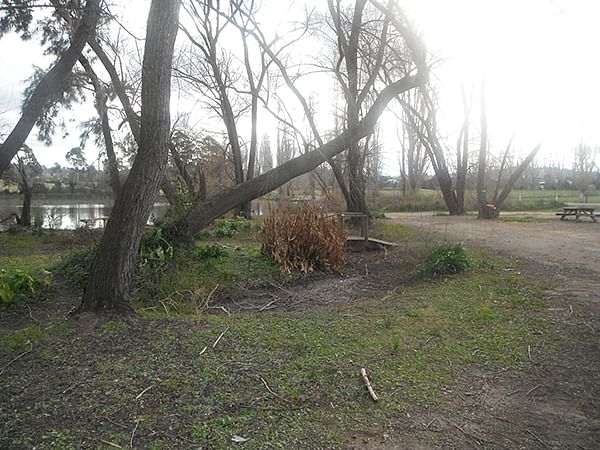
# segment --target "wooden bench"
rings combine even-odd
[[[80,219],[80,222],[82,222],[86,228],[94,227],[101,222],[102,224],[102,228],[106,228],[106,222],[108,219],[108,217],[97,217],[99,218]]]
[[[597,222],[596,218],[600,216],[600,214],[594,214],[594,208],[586,207],[564,207],[562,212],[557,212],[556,215],[560,216],[560,220],[565,220],[569,217],[575,217],[576,221],[580,221],[580,217],[589,217],[593,222]]]

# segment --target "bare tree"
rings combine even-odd
[[[583,142],[580,142],[574,149],[574,163],[573,167],[575,176],[575,185],[587,203],[588,194],[594,178],[593,173],[597,168],[596,160],[596,156],[598,153],[598,149]]]

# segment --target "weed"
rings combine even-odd
[[[164,233],[163,228],[158,227],[150,230],[143,238],[140,248],[140,258],[139,263],[141,267],[148,266],[151,268],[161,267],[168,261],[172,259],[174,251],[173,246],[165,236]]]
[[[197,260],[202,261],[213,259],[218,259],[227,256],[227,251],[221,246],[217,244],[209,244],[203,245],[195,249],[194,254]]]
[[[427,256],[421,268],[421,272],[427,275],[436,276],[448,275],[462,272],[470,268],[472,264],[460,242],[455,244],[442,244],[433,248]]]
[[[239,216],[231,218],[220,219],[216,221],[215,226],[215,236],[228,238],[233,237],[234,233],[238,231],[250,228],[251,224],[249,220]]]
[[[84,249],[76,250],[69,253],[65,256],[55,265],[53,269],[63,274],[65,278],[79,288],[84,288],[87,283],[92,262],[94,258],[96,249],[92,247]]]
[[[44,277],[38,277],[30,274],[22,270],[16,269],[9,269],[8,271],[0,268],[0,303],[9,304],[17,303],[33,297],[42,290],[50,287],[51,281],[51,276],[49,272],[45,272]]]

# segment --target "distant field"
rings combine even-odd
[[[571,190],[515,190],[510,195],[503,209],[509,211],[552,210],[570,203],[583,203],[600,204],[600,191],[595,191],[585,199],[580,192]],[[390,211],[405,211],[446,210],[441,191],[430,189],[422,189],[416,197],[404,197],[400,190],[390,189],[385,189],[380,191],[375,203],[378,208]],[[465,201],[467,210],[476,210],[475,192],[467,191]]]

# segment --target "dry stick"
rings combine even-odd
[[[119,423],[112,420],[107,416],[101,417],[106,420],[112,424],[123,429],[127,430],[130,428],[124,425]]]
[[[527,392],[525,395],[526,397],[530,394],[542,386],[538,384],[539,385],[537,385],[528,391]]]
[[[153,384],[146,388],[137,395],[135,399],[137,400],[145,393],[151,389],[157,386],[155,385],[157,384]]]
[[[215,291],[218,289],[219,285],[218,283],[211,291],[204,302],[204,304],[202,308],[199,310],[201,311],[207,308],[211,298]]]
[[[33,346],[30,340],[29,340],[25,343],[30,345],[30,349],[20,354],[13,358],[13,359],[0,369],[0,375],[2,375],[6,369],[16,361],[22,357],[26,355],[32,351],[33,347]]]
[[[378,401],[378,398],[373,389],[369,380],[367,376],[366,370],[365,368],[361,368],[360,373],[363,379],[365,385],[371,397],[374,401]]]
[[[33,317],[32,311],[29,305],[26,305],[28,309],[29,313],[29,317],[36,323],[39,323],[39,321]]]
[[[544,448],[549,448],[547,444],[533,432],[529,430],[526,430],[526,432],[530,434],[538,441],[542,444]]]
[[[278,297],[277,299],[273,300],[265,305],[259,309],[259,312],[261,312],[268,308],[270,306],[274,303],[280,300],[279,299]]]
[[[141,420],[137,418],[136,423],[132,431],[130,441],[130,447],[133,448],[133,442],[135,434],[136,431],[138,427]]]
[[[268,391],[274,396],[284,401],[288,402],[288,400],[274,392],[268,385],[264,378],[260,377],[260,379],[265,386]]]
[[[118,448],[118,449],[122,449],[123,447],[115,443],[109,441],[103,440],[105,439],[98,438],[99,441],[111,447]]]
[[[198,356],[202,355],[207,350],[207,346],[205,346],[201,351]]]
[[[425,426],[425,430],[428,430],[431,425],[437,420],[437,417],[435,417]]]
[[[224,335],[229,329],[231,327],[227,327],[219,336],[215,341],[212,346],[212,347],[214,350],[216,346],[221,339]]]

